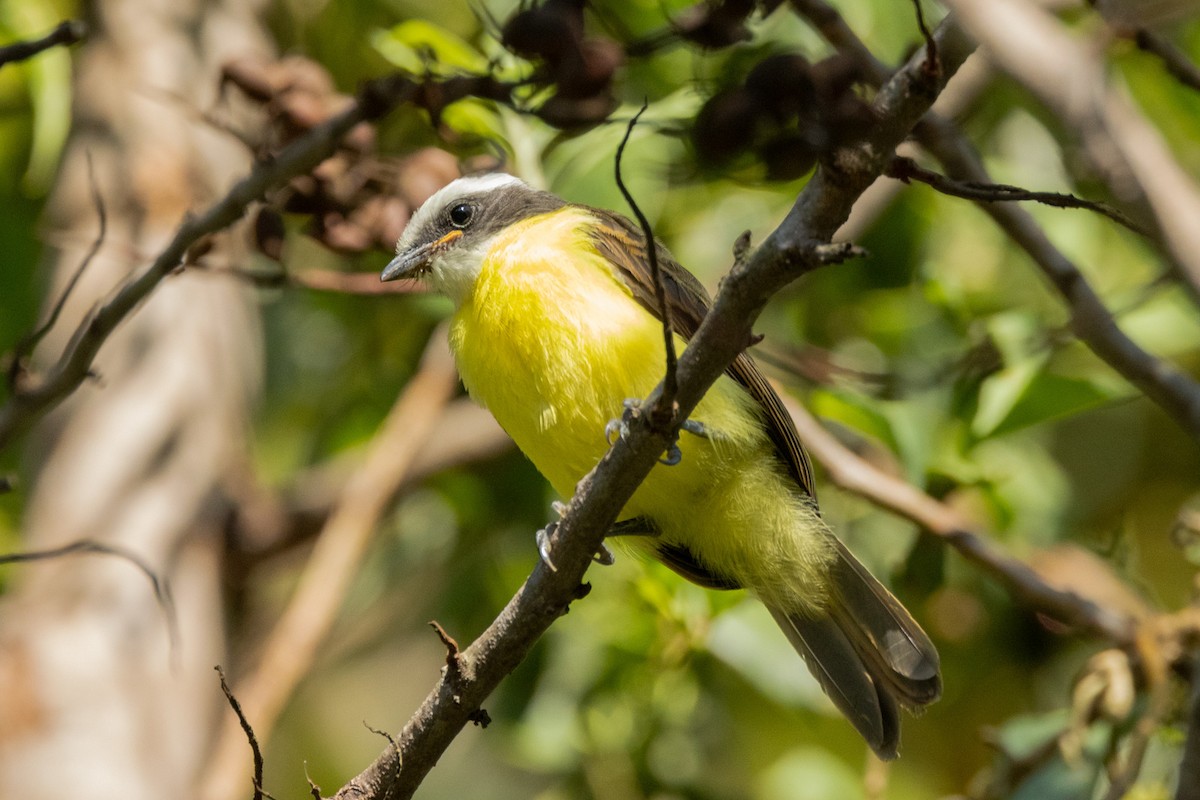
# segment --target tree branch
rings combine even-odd
[[[343,600],[356,575],[381,518],[457,385],[457,376],[445,342],[445,330],[438,329],[426,350],[421,368],[403,392],[372,442],[366,459],[344,487],[334,509],[317,540],[291,600],[265,642],[262,655],[253,671],[237,684],[245,718],[252,719],[260,738],[267,740],[292,693],[311,668],[320,647],[332,629]],[[237,796],[249,767],[244,740],[232,723],[223,727],[199,797],[211,800],[231,800]]]
[[[919,525],[945,541],[965,558],[999,581],[1014,596],[1032,608],[1118,644],[1127,645],[1133,640],[1133,621],[1124,615],[1102,607],[1074,593],[1060,590],[1046,583],[1030,566],[996,548],[987,533],[979,530],[956,510],[934,499],[911,484],[878,468],[843,445],[804,408],[784,393],[784,403],[796,424],[797,430],[812,456],[824,467],[833,483]]]
[[[1111,85],[1098,56],[1069,33],[1065,26],[1044,9],[1027,0],[946,0],[946,5],[958,15],[964,26],[999,66],[1028,88],[1079,140],[1092,170],[1104,181],[1118,201],[1133,207],[1136,220],[1147,223],[1153,240],[1196,299],[1200,299],[1200,225],[1200,188],[1177,162],[1160,134],[1146,119],[1126,93]]]
[[[540,561],[526,582],[488,629],[461,654],[459,675],[444,674],[398,738],[403,757],[400,764],[390,749],[337,793],[336,798],[409,798],[447,747],[498,683],[517,666],[540,636],[580,595],[582,578],[610,525],[665,449],[669,441],[650,429],[643,416],[631,421],[629,435],[618,440],[593,471],[581,481],[550,541],[557,569],[553,571]],[[895,149],[930,106],[944,84],[971,51],[954,25],[943,24],[936,34],[942,59],[942,73],[933,81],[922,71],[923,57],[910,62],[877,94],[875,105],[878,121],[866,140],[838,151],[814,175],[783,222],[748,259],[735,265],[722,284],[714,305],[678,361],[679,419],[685,417],[751,338],[751,326],[769,297],[785,285],[821,265],[817,247],[826,243],[847,217],[855,200],[882,172]],[[655,404],[662,393],[661,384],[645,402]]]
[[[185,219],[168,245],[148,267],[121,287],[113,297],[92,312],[75,333],[63,354],[39,381],[27,375],[0,409],[0,451],[4,450],[16,436],[65,398],[86,380],[95,356],[114,329],[140,305],[164,279],[183,264],[189,251],[204,238],[232,224],[242,216],[249,204],[298,175],[307,172],[333,153],[344,135],[360,122],[381,117],[397,105],[415,96],[417,86],[403,77],[390,76],[368,83],[353,106],[297,139],[272,159],[259,163],[250,174],[235,185],[224,197],[198,216]]]
[[[28,41],[20,41],[0,46],[0,68],[6,64],[25,60],[37,55],[46,50],[58,46],[69,46],[80,42],[86,34],[86,27],[82,21],[76,20],[63,21],[48,34],[40,39]]]
[[[1076,265],[1057,249],[1030,214],[1011,203],[979,203],[980,207],[1019,245],[1027,252],[1063,297],[1071,311],[1071,327],[1076,336],[1096,354],[1158,405],[1196,441],[1200,443],[1200,384],[1172,365],[1146,352],[1123,332]],[[918,141],[940,161],[951,178],[976,183],[990,183],[990,177],[973,147],[951,124],[929,113],[915,129]],[[834,9],[821,0],[791,0],[799,13],[808,18],[827,40],[841,51],[854,55],[874,82],[881,83],[887,78],[887,67],[875,57]]]

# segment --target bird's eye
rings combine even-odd
[[[470,205],[466,203],[461,203],[449,209],[449,217],[451,224],[458,228],[464,228],[469,223],[473,216],[474,208]]]

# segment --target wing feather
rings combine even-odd
[[[779,398],[749,355],[741,353],[725,372],[745,388],[761,409],[767,432],[779,458],[800,487],[816,502],[816,493],[810,460],[800,441],[791,418]],[[597,250],[624,280],[636,301],[656,317],[661,319],[655,291],[648,266],[646,242],[641,230],[626,218],[603,209],[589,209],[599,221],[591,234]],[[690,340],[708,311],[711,301],[702,284],[675,260],[663,246],[656,242],[656,252],[673,327],[684,340]]]

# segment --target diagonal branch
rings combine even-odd
[[[28,59],[56,46],[69,46],[80,42],[86,34],[86,27],[82,21],[76,20],[69,20],[61,23],[45,36],[36,40],[15,42],[0,47],[0,68],[7,64]]]
[[[373,440],[365,460],[347,482],[311,553],[292,599],[264,643],[262,655],[252,672],[238,682],[237,692],[245,718],[252,720],[260,739],[268,739],[289,698],[310,669],[336,622],[337,614],[379,526],[379,522],[457,385],[457,377],[445,341],[445,330],[437,330],[426,350],[420,369],[399,398]],[[230,721],[220,735],[199,797],[217,800],[236,797],[250,766],[244,738]]]
[[[911,484],[878,468],[843,445],[799,404],[781,394],[802,439],[816,461],[822,464],[835,484],[919,525],[945,541],[965,558],[1002,583],[1011,594],[1031,607],[1118,644],[1130,644],[1134,630],[1132,620],[1077,595],[1051,586],[1026,564],[1004,553],[992,543],[989,535],[980,531],[957,511],[926,494]]]
[[[632,422],[629,435],[617,441],[592,472],[581,481],[551,540],[557,569],[553,571],[541,562],[491,626],[460,655],[461,668],[456,675],[443,674],[398,738],[403,757],[399,763],[391,749],[381,754],[376,761],[337,793],[340,799],[410,798],[434,764],[499,682],[520,663],[536,641],[582,592],[580,582],[605,533],[668,444],[663,436],[651,430],[643,415]],[[955,26],[944,24],[936,32],[943,70],[935,81],[923,72],[924,55],[905,66],[878,93],[874,107],[879,119],[866,140],[836,152],[814,175],[781,225],[745,261],[740,261],[724,279],[714,305],[678,361],[678,400],[681,418],[685,417],[751,338],[753,323],[772,293],[823,263],[821,245],[827,244],[863,191],[881,174],[898,144],[903,141],[968,54],[970,47]],[[645,402],[655,404],[663,394],[661,384]]]
[[[1079,269],[1053,243],[1029,213],[1012,203],[980,203],[980,207],[1031,257],[1063,297],[1071,311],[1071,325],[1075,335],[1096,354],[1173,418],[1195,441],[1200,442],[1200,384],[1173,365],[1148,353],[1124,333]],[[915,129],[917,140],[940,161],[951,179],[976,183],[990,183],[990,177],[972,145],[949,123],[934,115],[927,115]],[[886,81],[888,70],[867,48],[839,14],[823,0],[792,0],[792,4],[835,48],[855,56],[874,83]]]
[[[1111,82],[1098,55],[1069,32],[1065,25],[1032,0],[945,0],[966,28],[995,63],[1022,84],[1080,140],[1081,154],[1118,200],[1134,210],[1134,218],[1147,223],[1151,238],[1195,298],[1200,299],[1200,227],[1194,223],[1200,216],[1200,187],[1176,160],[1163,138],[1126,93]]]
[[[947,195],[981,203],[1031,201],[1054,207],[1089,210],[1104,216],[1139,235],[1146,235],[1143,230],[1119,211],[1103,203],[1083,199],[1071,194],[1029,190],[1006,184],[969,181],[957,181],[921,167],[912,158],[896,157],[888,167],[886,175],[906,183],[915,181],[926,184],[937,191]]]
[[[183,263],[190,250],[204,238],[236,222],[251,203],[295,177],[308,171],[332,154],[345,134],[360,122],[381,117],[397,105],[415,95],[416,85],[401,77],[388,77],[372,82],[366,86],[353,106],[297,139],[272,159],[259,163],[250,174],[235,185],[224,197],[198,216],[186,218],[168,245],[141,273],[126,283],[106,302],[93,311],[75,333],[62,356],[39,380],[29,376],[19,385],[0,409],[0,451],[4,450],[15,437],[65,398],[86,380],[96,355],[114,329],[142,303],[159,284]]]

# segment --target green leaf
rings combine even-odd
[[[416,74],[431,71],[462,71],[474,73],[485,73],[489,66],[485,56],[474,47],[447,29],[426,20],[412,19],[398,24],[387,30],[377,31],[372,37],[372,44],[386,59],[400,69]]]
[[[1028,363],[1011,371],[1005,370],[988,379],[981,390],[979,409],[972,424],[972,432],[980,438],[1001,435],[1055,419],[1062,418],[1121,399],[1129,394],[1130,390],[1107,382],[1058,375],[1044,371],[1038,371],[1040,365]]]

